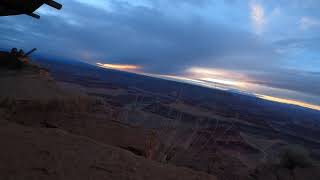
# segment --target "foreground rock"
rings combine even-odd
[[[108,179],[116,180],[129,179],[136,180],[151,179],[155,180],[178,179],[184,180],[209,179],[215,180],[216,178],[207,174],[193,171],[189,169],[176,167],[162,164],[150,161],[124,150],[100,143],[88,138],[70,134],[62,130],[56,129],[33,128],[24,126],[6,121],[0,121],[0,174],[3,179],[50,179],[55,180],[62,179],[66,179],[70,180],[75,179],[79,180],[84,179]]]

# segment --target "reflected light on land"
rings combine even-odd
[[[258,97],[262,99],[268,100],[271,101],[283,103],[288,104],[295,105],[307,108],[313,109],[315,110],[319,110],[320,112],[320,106],[307,103],[299,101],[287,99],[281,98],[271,96],[256,94],[254,94]]]
[[[97,63],[96,62],[97,66],[108,69],[114,69],[124,71],[135,72],[139,70],[140,68],[141,70],[141,66],[134,65],[124,64],[109,64]]]

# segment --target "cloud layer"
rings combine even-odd
[[[60,58],[70,58],[85,61],[90,63],[129,64],[141,66],[145,72],[168,74],[182,74],[188,69],[195,67],[207,67],[235,71],[250,77],[255,83],[259,83],[269,86],[283,88],[320,96],[319,69],[317,67],[320,56],[317,52],[320,48],[317,25],[319,16],[313,7],[319,1],[305,1],[302,6],[300,1],[291,1],[290,6],[287,5],[288,1],[250,1],[228,0],[219,2],[207,0],[177,0],[173,1],[159,0],[136,0],[132,1],[120,0],[95,0],[91,1],[75,0],[61,1],[64,5],[64,9],[60,12],[51,11],[48,7],[38,10],[42,17],[39,22],[23,16],[0,18],[0,47],[11,47],[16,46],[26,48],[38,47],[42,55]],[[284,23],[288,27],[282,27]],[[289,16],[290,12],[293,16]]]

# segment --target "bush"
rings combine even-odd
[[[283,167],[291,170],[297,168],[297,167],[302,168],[312,167],[313,166],[313,162],[309,155],[308,151],[302,147],[296,146],[289,146],[285,148],[284,149],[280,156],[280,165]]]

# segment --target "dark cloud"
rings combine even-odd
[[[239,31],[221,24],[206,21],[199,17],[195,16],[186,21],[181,20],[173,17],[153,8],[130,6],[127,4],[113,2],[113,7],[117,7],[115,12],[108,12],[101,9],[86,6],[80,3],[66,3],[65,8],[72,5],[72,12],[70,11],[63,17],[58,16],[54,18],[50,16],[44,16],[41,23],[27,23],[22,21],[26,18],[17,18],[14,20],[22,23],[18,26],[24,26],[25,31],[17,31],[16,22],[11,21],[13,30],[18,32],[8,31],[7,27],[1,27],[0,31],[6,33],[8,37],[22,37],[25,45],[38,46],[49,55],[68,56],[73,56],[73,58],[83,58],[80,53],[87,54],[86,60],[93,62],[99,60],[104,60],[115,63],[128,63],[139,64],[145,66],[147,70],[155,72],[174,72],[186,67],[201,64],[209,63],[213,65],[220,59],[225,59],[231,55],[245,58],[238,58],[241,63],[235,62],[235,65],[244,64],[248,65],[255,64],[257,60],[262,61],[261,57],[272,59],[275,54],[271,48],[261,42],[255,35],[245,32]],[[185,1],[189,3],[194,3],[197,1]],[[173,66],[167,66],[172,63],[176,64]]]
[[[320,89],[315,83],[318,75],[308,75],[298,76],[285,74],[277,66],[281,58],[275,50],[278,46],[284,46],[293,42],[286,41],[269,44],[259,37],[252,33],[195,15],[188,15],[188,19],[180,18],[168,13],[163,9],[144,6],[135,6],[131,4],[118,1],[111,1],[112,10],[90,6],[74,1],[65,1],[63,12],[56,14],[42,14],[42,21],[36,21],[28,17],[20,16],[0,19],[0,46],[14,46],[28,48],[37,47],[42,55],[82,60],[93,63],[98,62],[136,64],[144,66],[146,71],[158,73],[178,73],[190,66],[200,66],[224,68],[237,70],[263,72],[258,75],[252,73],[250,74],[267,85],[303,91],[303,86],[308,86],[310,93],[320,95],[316,88]],[[186,3],[192,6],[204,6],[210,0],[192,0],[186,1],[179,0],[167,2],[179,6]],[[154,0],[153,5],[165,2],[158,0]],[[224,2],[233,4],[236,0],[227,0]]]
[[[258,80],[260,81],[255,81],[252,83],[261,84],[267,86],[280,88],[283,89],[287,89],[308,94],[311,94],[315,96],[320,96],[320,86],[319,81],[320,77],[320,73],[316,72],[310,72],[293,70],[285,69],[278,69],[277,71],[269,72],[249,72],[248,74],[253,78]],[[320,102],[315,102],[318,103]]]
[[[189,4],[196,5],[196,6],[201,5],[199,6],[205,5],[211,2],[211,3],[214,1],[210,0],[173,0],[175,1],[169,0],[150,0],[150,2],[156,5],[160,4],[173,5]]]

